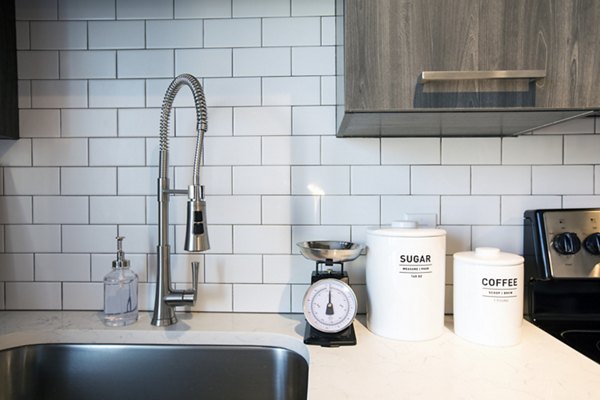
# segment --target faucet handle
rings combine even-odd
[[[193,304],[195,304],[197,299],[198,282],[199,276],[199,262],[194,260],[191,264],[192,272],[192,280],[193,300]]]

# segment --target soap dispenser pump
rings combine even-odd
[[[138,317],[138,277],[136,273],[130,269],[130,261],[125,258],[125,254],[122,247],[123,236],[117,236],[117,257],[112,263],[112,271],[107,274],[104,278],[104,321],[107,326],[123,326],[131,324],[137,321]]]

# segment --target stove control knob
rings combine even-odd
[[[567,232],[558,234],[554,237],[552,245],[555,250],[560,254],[565,255],[571,255],[577,253],[581,248],[581,242],[576,233],[570,232]]]
[[[584,240],[584,246],[586,250],[590,253],[594,255],[600,255],[600,233],[594,233],[590,235]]]

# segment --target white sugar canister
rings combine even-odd
[[[492,346],[510,346],[520,343],[523,314],[523,304],[524,276],[523,257],[514,254],[502,252],[498,248],[480,247],[474,251],[455,253],[453,257],[454,263],[454,295],[454,330],[457,335],[472,342]]]
[[[367,232],[366,288],[367,292],[367,328],[377,335],[399,340],[415,341],[432,339],[442,334],[444,325],[445,271],[446,231],[439,229],[424,229],[416,228],[416,223],[398,222],[391,227],[371,229]]]

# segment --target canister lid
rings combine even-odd
[[[487,266],[509,266],[521,264],[525,261],[522,256],[510,253],[502,252],[498,248],[488,247],[479,247],[474,250],[476,251],[460,252],[454,254],[454,259],[470,263]]]
[[[366,231],[368,236],[401,237],[433,237],[444,236],[446,235],[446,231],[442,229],[426,228],[418,228],[416,221],[393,221],[391,226],[386,226],[370,228]]]

